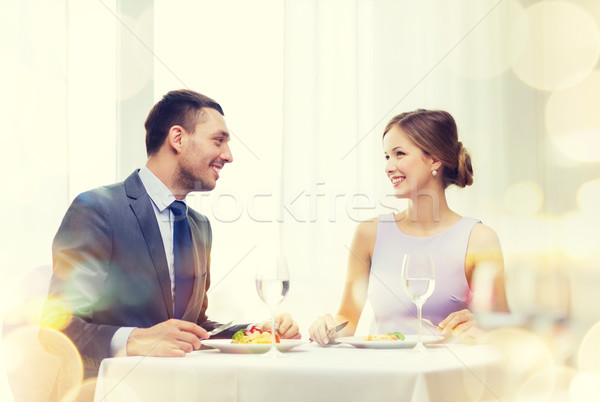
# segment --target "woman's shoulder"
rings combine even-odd
[[[377,229],[379,221],[379,217],[374,217],[358,223],[355,230],[352,243],[352,254],[355,256],[362,256],[366,261],[371,259],[377,236]]]
[[[499,238],[495,231],[490,227],[481,223],[477,223],[473,228],[469,240],[465,264],[465,272],[470,284],[474,268],[485,264],[493,264],[493,267],[497,268],[499,272],[503,270],[504,260]],[[501,308],[509,309],[505,306]]]
[[[374,217],[360,222],[356,227],[355,233],[355,237],[365,239],[371,238],[375,238],[377,231],[377,226],[379,221],[379,217]]]
[[[391,213],[376,216],[366,220],[360,222],[357,226],[355,232],[355,238],[363,240],[367,240],[373,242],[377,235],[378,227],[379,223],[384,222],[391,222],[395,224],[397,218],[395,214]]]
[[[496,232],[491,227],[480,222],[479,222],[474,225],[472,230],[469,241],[469,247],[470,251],[483,251],[500,250],[500,243],[499,238]]]

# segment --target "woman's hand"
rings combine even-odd
[[[329,343],[331,339],[335,338],[335,322],[333,316],[329,314],[327,314],[320,317],[316,320],[312,324],[309,329],[310,339],[316,342],[320,345],[323,346]]]
[[[475,338],[481,335],[482,332],[479,328],[475,317],[468,308],[452,313],[437,325],[441,328],[442,334],[447,335],[459,336],[464,338],[471,337]]]

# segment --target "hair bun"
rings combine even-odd
[[[457,185],[462,188],[473,184],[473,171],[470,154],[468,152],[461,142],[459,140],[458,144],[458,154]]]

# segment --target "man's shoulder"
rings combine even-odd
[[[120,182],[95,188],[90,190],[85,191],[81,193],[76,197],[75,201],[90,204],[104,203],[109,202],[121,197],[125,194],[124,189],[124,183]]]
[[[83,192],[78,195],[75,200],[81,202],[94,204],[97,203],[105,203],[113,201],[122,201],[127,196],[128,192],[131,192],[131,188],[134,188],[136,193],[142,192],[144,191],[141,182],[137,176],[137,172],[135,172],[123,181],[98,187]]]
[[[188,216],[192,218],[193,220],[197,222],[210,223],[207,217],[199,212],[190,207],[188,207]]]

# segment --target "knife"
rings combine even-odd
[[[346,321],[341,323],[335,326],[333,335],[338,333],[348,325],[349,321],[348,320]]]
[[[228,323],[219,325],[210,331],[208,333],[209,336],[213,336],[220,333],[229,328],[233,326],[233,321],[231,321]]]
[[[340,331],[348,325],[349,321],[348,320],[336,325],[333,330],[333,331],[330,330],[328,334],[330,335],[328,336],[333,336],[340,332]],[[338,343],[331,339],[330,344],[333,344]],[[309,342],[313,342],[313,338],[309,338]]]

